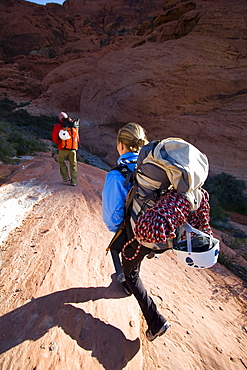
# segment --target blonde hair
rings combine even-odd
[[[146,135],[146,131],[140,125],[133,122],[130,122],[121,128],[118,133],[117,140],[118,142],[122,142],[130,152],[138,152],[141,148],[144,145],[148,143],[148,141]]]

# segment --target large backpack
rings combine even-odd
[[[142,148],[138,157],[136,169],[133,178],[133,185],[127,200],[125,226],[127,234],[127,240],[132,242],[133,247],[138,245],[134,235],[134,228],[137,220],[147,209],[152,207],[169,189],[174,188],[180,193],[184,194],[191,206],[191,211],[195,210],[200,206],[201,198],[201,193],[200,189],[207,177],[209,167],[206,155],[200,152],[196,147],[180,138],[169,138],[159,141],[153,141],[146,145]],[[143,246],[152,249],[156,252],[162,252],[172,247],[172,240],[168,239],[166,244],[162,243],[158,244],[141,242]]]
[[[217,261],[219,250],[219,240],[208,234],[194,228],[186,222],[176,229],[176,237],[167,239],[166,243],[156,244],[152,242],[143,242],[139,243],[134,234],[135,225],[141,215],[145,216],[145,212],[148,208],[152,208],[167,192],[173,188],[186,197],[190,204],[192,212],[199,208],[202,195],[201,188],[207,177],[209,168],[207,157],[191,144],[179,138],[169,138],[164,140],[151,142],[141,149],[137,162],[137,167],[132,177],[130,171],[126,168],[114,168],[119,170],[128,181],[131,177],[132,184],[132,188],[129,193],[126,202],[126,216],[110,243],[107,250],[112,249],[119,250],[119,245],[122,250],[124,258],[131,260],[135,259],[142,247],[144,254],[149,254],[150,258],[157,253],[162,253],[168,249],[173,249],[179,260],[188,267],[199,268],[208,268],[214,265]],[[130,244],[135,250],[134,254],[130,257],[125,256],[125,248]]]
[[[60,137],[62,144],[62,149],[73,150],[77,150],[78,148],[79,127],[79,119],[75,120],[63,119],[62,122],[62,128],[59,133],[59,137]]]

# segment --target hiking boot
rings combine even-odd
[[[123,281],[121,284],[125,293],[127,294],[125,295],[131,296],[132,294],[132,292],[130,290],[128,285],[126,281]]]
[[[64,180],[62,181],[64,182],[70,182],[72,180],[69,178]]]
[[[171,325],[167,320],[162,326],[157,333],[153,334],[151,330],[152,329],[148,329],[146,332],[146,336],[149,341],[152,341],[158,337],[158,336],[162,336],[168,329]]]

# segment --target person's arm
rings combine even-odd
[[[102,210],[103,220],[107,227],[109,231],[116,232],[119,226],[123,220],[125,212],[125,205],[126,199],[128,192],[128,188],[124,184],[124,178],[117,170],[112,170],[107,174],[102,194]]]

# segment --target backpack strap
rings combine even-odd
[[[132,160],[134,161],[129,161],[125,164],[119,165],[111,169],[111,171],[114,170],[116,170],[120,172],[123,176],[125,178],[124,185],[127,186],[130,181],[132,183],[133,172],[130,170],[127,164],[128,162],[128,164],[132,163],[136,163],[136,160]]]

